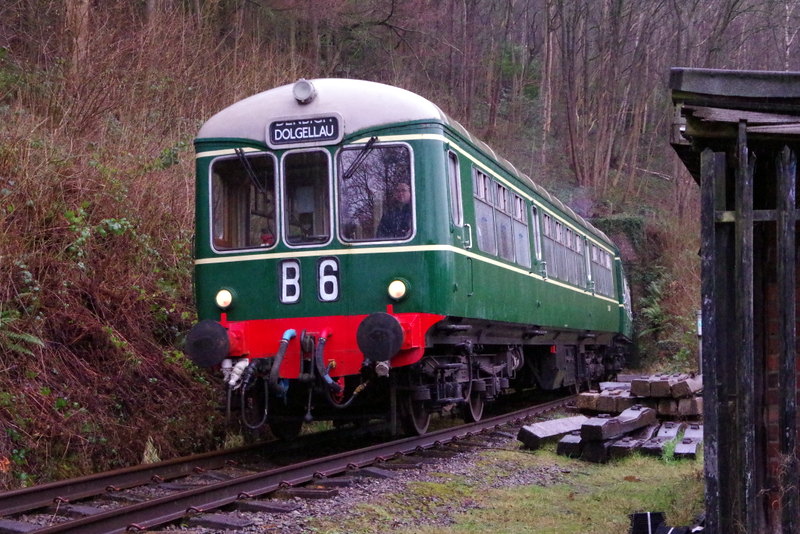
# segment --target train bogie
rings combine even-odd
[[[209,120],[197,137],[197,207],[195,286],[200,324],[188,335],[187,352],[201,366],[220,366],[231,397],[239,396],[242,414],[250,403],[280,433],[291,436],[305,419],[321,417],[339,420],[382,413],[415,433],[425,432],[431,413],[456,404],[469,421],[481,418],[484,404],[511,387],[569,387],[601,377],[630,335],[630,314],[620,262],[610,240],[475,139],[428,101],[398,88],[351,80],[305,80],[245,99]]]

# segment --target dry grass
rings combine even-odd
[[[202,13],[170,11],[143,21],[140,2],[92,3],[92,24],[80,63],[72,63],[73,51],[58,2],[15,0],[0,7],[0,266],[0,478],[1,487],[13,487],[141,461],[148,435],[162,458],[221,445],[225,434],[214,406],[218,389],[179,353],[181,338],[193,321],[190,271],[194,184],[193,138],[204,119],[238,99],[299,78],[346,73],[418,88],[419,92],[446,106],[457,119],[463,101],[438,65],[452,50],[422,58],[406,47],[390,48],[383,39],[385,27],[373,26],[374,34],[354,32],[350,12],[341,12],[341,40],[326,26],[323,59],[313,57],[310,44],[286,42],[288,15],[280,9],[268,10],[272,27],[249,31],[244,13],[228,13],[234,3],[207,2]],[[503,126],[494,136],[529,167],[530,124]],[[675,286],[676,301],[669,309],[686,309],[690,288]],[[553,160],[553,184],[569,180],[567,166]],[[676,268],[684,260],[674,253]],[[350,45],[351,58],[342,57]]]
[[[0,89],[0,209],[0,334],[29,336],[44,342],[42,347],[22,342],[15,348],[4,342],[0,356],[0,454],[2,487],[11,487],[139,462],[146,450],[158,450],[163,458],[220,445],[224,435],[215,407],[216,387],[180,353],[181,339],[193,321],[190,272],[194,193],[192,140],[202,121],[215,111],[244,96],[285,81],[278,75],[288,71],[276,61],[273,69],[252,69],[252,64],[270,64],[270,49],[243,40],[235,51],[214,46],[215,35],[181,13],[169,13],[145,25],[122,8],[97,12],[84,63],[72,67],[58,61],[37,62],[38,54],[4,56]],[[48,41],[37,53],[54,44]]]

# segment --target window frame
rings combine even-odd
[[[279,185],[281,216],[281,238],[285,246],[292,249],[300,249],[325,246],[331,243],[333,239],[334,190],[333,169],[333,159],[331,153],[323,147],[315,147],[317,146],[287,150],[281,155],[280,162]],[[328,235],[325,241],[302,243],[291,243],[288,236],[289,221],[287,219],[289,212],[287,208],[286,165],[287,158],[299,153],[311,153],[316,152],[323,153],[327,159],[327,183],[328,187],[327,214]]]
[[[451,221],[456,227],[461,228],[465,225],[461,184],[460,161],[457,153],[452,150],[447,150],[446,160],[449,187],[450,205],[450,213]]]
[[[342,153],[346,151],[364,149],[364,144],[352,144],[340,147],[334,158],[334,197],[333,202],[336,209],[334,216],[337,228],[336,233],[339,242],[348,246],[367,246],[379,243],[405,243],[414,239],[417,232],[417,222],[415,172],[415,152],[410,144],[403,142],[387,142],[383,143],[375,143],[372,150],[396,147],[402,147],[407,150],[411,198],[411,232],[408,237],[398,238],[384,238],[360,239],[354,240],[348,239],[343,235],[342,212],[340,204],[342,195],[341,173],[343,170],[340,165]]]
[[[209,242],[212,251],[217,254],[239,254],[246,252],[269,250],[274,249],[278,244],[281,228],[281,221],[279,217],[278,204],[280,200],[280,175],[279,160],[274,152],[262,150],[244,150],[248,147],[242,147],[242,155],[246,158],[252,158],[265,157],[271,160],[273,168],[273,185],[272,190],[273,214],[271,222],[274,226],[272,243],[267,245],[248,245],[239,247],[233,246],[222,248],[217,244],[216,232],[215,183],[215,166],[222,161],[233,160],[238,160],[240,156],[235,153],[227,153],[214,157],[209,163],[207,169],[207,198]],[[253,185],[249,184],[246,193],[246,198],[242,202],[246,204],[245,211],[238,215],[248,220],[246,229],[237,228],[237,232],[244,231],[247,235],[251,222],[251,204],[253,200],[251,193]],[[229,219],[237,215],[231,213],[231,206],[230,191],[226,186],[225,190],[224,211],[223,219]],[[223,222],[224,227],[230,227],[230,222]]]

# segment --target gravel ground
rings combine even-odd
[[[252,520],[253,526],[223,531],[192,526],[179,528],[175,527],[168,531],[197,534],[208,534],[220,532],[295,534],[312,532],[311,521],[315,518],[324,518],[334,523],[338,523],[354,518],[358,511],[355,505],[372,503],[379,505],[385,502],[388,496],[400,496],[406,494],[406,487],[411,482],[444,482],[443,474],[457,478],[460,483],[477,488],[496,488],[526,485],[549,485],[560,481],[564,474],[561,468],[554,466],[541,467],[534,470],[523,471],[512,461],[492,463],[491,467],[485,467],[478,461],[481,450],[488,448],[518,450],[516,439],[508,436],[497,436],[488,439],[483,446],[464,450],[450,458],[427,459],[416,468],[392,470],[390,478],[354,477],[351,486],[339,488],[339,495],[331,499],[318,500],[295,498],[281,503],[294,502],[299,508],[287,513],[264,513],[236,512],[240,517]],[[470,499],[455,499],[448,501],[435,502],[436,513],[425,514],[427,524],[432,526],[450,524],[455,516],[470,509],[479,508],[478,504]],[[398,517],[391,527],[396,528],[411,527],[420,523],[419,515],[410,518]],[[416,497],[410,497],[406,504],[411,509],[419,508],[413,501]]]

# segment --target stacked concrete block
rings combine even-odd
[[[638,404],[653,408],[659,416],[671,418],[694,419],[701,417],[703,410],[702,395],[702,377],[682,374],[630,377],[630,383],[617,382],[600,384],[601,388],[599,392],[582,393],[577,400],[577,408],[586,412],[620,413],[633,405]]]
[[[556,441],[565,435],[575,431],[579,431],[582,424],[588,420],[587,416],[579,415],[578,416],[555,419],[548,421],[523,426],[518,432],[517,439],[522,442],[523,446],[528,449],[535,450],[548,441]]]
[[[648,376],[619,376],[617,382],[600,382],[600,390],[581,394],[576,401],[577,410],[594,416],[587,418],[566,418],[523,427],[517,436],[525,448],[536,449],[544,442],[559,439],[557,449],[558,454],[594,462],[604,462],[611,458],[621,458],[637,450],[644,454],[661,456],[674,445],[676,458],[696,458],[698,448],[702,441],[702,426],[698,424],[687,424],[682,421],[698,421],[702,416],[702,377],[685,374],[663,374]]]
[[[585,460],[600,463],[606,462],[610,458],[616,455],[622,455],[621,451],[612,452],[612,448],[617,441],[627,435],[654,424],[656,420],[655,411],[650,408],[639,406],[634,406],[615,416],[604,414],[587,420],[580,426],[580,431],[576,431],[564,436],[558,444],[557,453],[572,457],[580,457]],[[618,450],[625,446],[620,444]]]

